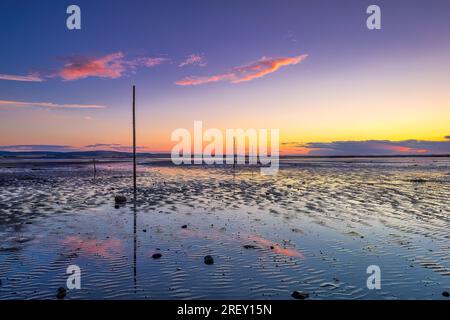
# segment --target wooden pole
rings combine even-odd
[[[237,152],[236,145],[236,137],[233,137],[233,169],[235,168],[237,155],[236,152]]]
[[[137,192],[136,169],[136,124],[135,101],[135,87],[133,84],[133,96],[132,100],[133,118],[133,177],[134,197],[133,201],[134,221],[133,225],[134,237],[133,248],[134,246],[133,265],[134,282],[135,294],[137,287],[137,256],[136,252],[137,246],[137,217],[136,198]]]
[[[135,104],[135,87],[133,84],[133,99],[132,103],[133,113],[133,180],[134,192],[136,193],[137,188],[136,175],[136,123]]]

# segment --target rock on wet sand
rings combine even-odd
[[[243,248],[248,249],[258,249],[259,247],[255,245],[244,245]]]
[[[57,290],[56,298],[57,297],[59,299],[64,299],[67,293],[67,290],[63,287],[59,287]]]
[[[295,291],[290,295],[295,299],[303,300],[308,298],[309,296],[309,294],[301,291]]]
[[[115,203],[118,204],[122,204],[127,202],[127,198],[124,196],[120,195],[116,195],[115,198]]]
[[[160,259],[162,256],[162,254],[158,253],[156,253],[152,255],[152,258],[155,259]]]
[[[214,264],[214,260],[212,256],[210,255],[208,255],[204,257],[204,262],[205,264],[210,265]]]

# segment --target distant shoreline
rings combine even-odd
[[[92,159],[100,159],[104,158],[117,159],[124,159],[133,157],[131,152],[107,151],[86,151],[88,152],[80,151],[59,152],[47,151],[26,151],[20,152],[0,151],[0,160],[5,159]],[[374,154],[366,155],[297,155],[293,154],[291,155],[280,155],[280,159],[301,158],[309,159],[310,158],[314,159],[315,158],[417,158],[450,157],[450,154],[406,154],[384,155],[378,155]],[[171,158],[171,153],[150,153],[146,152],[140,153],[138,151],[137,156],[141,158]]]
[[[0,168],[25,168],[29,167],[32,168],[48,166],[93,166],[94,159],[97,164],[132,163],[132,153],[124,152],[97,151],[87,152],[39,152],[35,151],[31,152],[4,152],[0,151]],[[437,155],[332,155],[328,156],[298,155],[284,155],[280,156],[280,162],[299,159],[310,160],[322,159],[326,160],[339,159],[395,159],[418,158],[450,158],[450,154]],[[139,164],[169,165],[173,165],[170,159],[170,153],[137,153],[138,159],[145,161],[146,158],[149,161]]]

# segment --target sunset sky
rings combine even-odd
[[[194,120],[202,120],[205,128],[279,128],[282,153],[308,154],[407,154],[450,153],[450,0],[405,0],[385,1],[345,0],[341,1],[245,0],[214,1],[210,0],[118,1],[49,1],[1,0],[0,5],[0,150],[128,150],[131,140],[131,88],[134,83],[137,88],[138,144],[144,151],[169,151],[175,143],[170,141],[170,133],[179,127],[192,130]],[[379,4],[382,14],[382,30],[369,30],[366,26],[366,8],[371,4]],[[74,3],[81,7],[82,30],[66,29],[66,7]]]

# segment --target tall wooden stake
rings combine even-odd
[[[236,162],[236,156],[237,158],[236,150],[237,152],[236,147],[236,139],[237,138],[233,137],[233,169],[235,168]]]
[[[137,189],[136,174],[136,126],[135,103],[135,87],[133,84],[133,99],[132,103],[133,113],[133,180],[134,192],[135,194]]]
[[[137,196],[136,163],[136,126],[135,97],[135,86],[133,85],[132,111],[133,115],[133,177],[134,197],[133,212],[134,210],[133,218],[134,216],[133,223],[133,229],[134,239],[133,246],[134,244],[133,266],[134,284],[135,292],[136,294],[137,284],[137,252],[136,254],[137,248],[137,215],[136,200]]]

